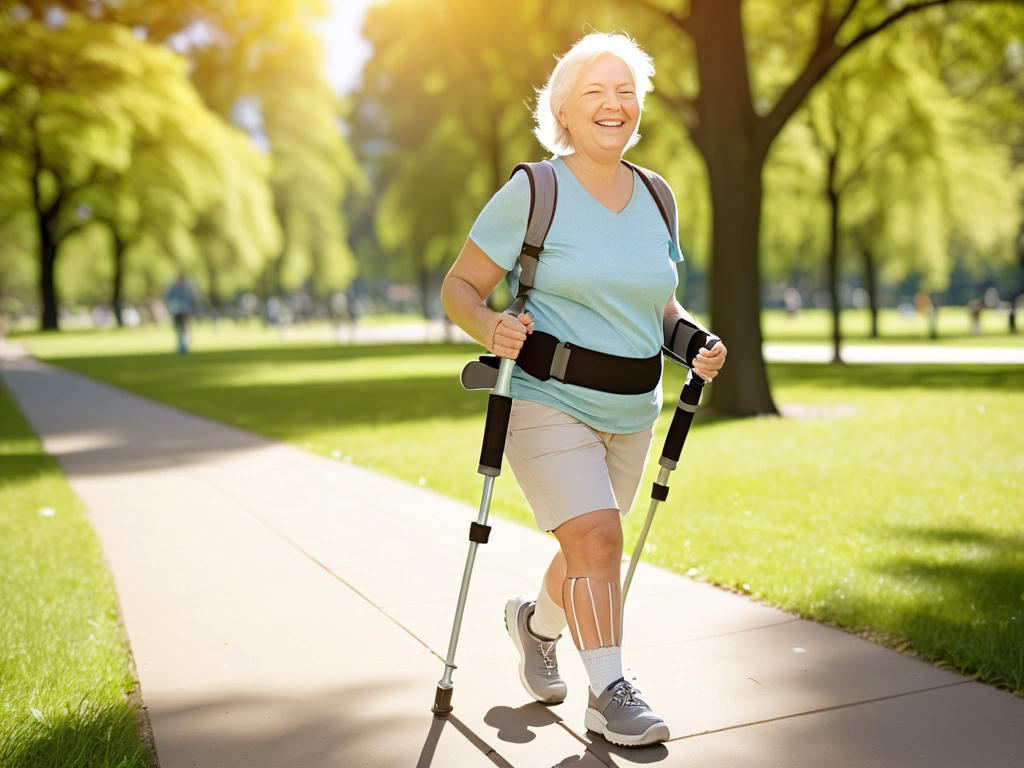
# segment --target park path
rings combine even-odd
[[[635,750],[613,747],[584,729],[585,677],[576,653],[563,641],[561,666],[571,688],[567,702],[550,708],[529,701],[517,681],[514,651],[503,630],[502,607],[508,595],[535,592],[554,540],[532,530],[493,518],[492,540],[478,554],[457,661],[453,717],[437,721],[429,710],[442,665],[464,558],[468,525],[477,509],[438,494],[176,410],[31,359],[11,347],[0,347],[1,373],[49,453],[55,456],[86,507],[113,573],[162,768],[284,768],[539,766],[709,766],[787,768],[1019,766],[1024,749],[1024,700],[731,593],[641,563],[628,602],[626,664],[649,700],[668,721],[674,738],[664,746]],[[475,470],[476,457],[464,457],[468,472]],[[514,482],[507,471],[495,488]]]
[[[903,364],[1024,364],[1024,341],[1017,347],[995,346],[959,346],[954,343],[935,342],[926,344],[902,343],[871,344],[845,343],[841,344],[841,357],[846,363]],[[449,339],[474,343],[469,336],[456,327],[448,327],[440,321],[376,324],[342,328],[333,338],[344,343],[371,344],[437,342]],[[830,343],[816,343],[765,342],[762,347],[764,360],[774,363],[830,363],[834,352]]]

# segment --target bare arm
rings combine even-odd
[[[525,312],[516,318],[491,310],[485,303],[486,298],[507,272],[494,263],[470,238],[466,243],[442,284],[441,300],[448,317],[474,339],[494,354],[512,359],[516,358],[527,336],[533,329],[532,319]]]

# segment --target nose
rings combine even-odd
[[[619,109],[621,105],[617,94],[613,92],[608,92],[605,97],[603,106],[610,109]]]

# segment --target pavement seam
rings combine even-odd
[[[974,680],[964,680],[955,682],[879,697],[836,705],[770,718],[713,729],[674,738],[669,741],[676,742],[737,729],[803,717],[833,711],[886,701],[974,683]]]
[[[649,649],[677,645],[681,643],[691,643],[696,642],[763,630],[782,626],[791,623],[805,621],[797,616],[777,622],[774,622],[737,630],[700,636],[661,643],[657,643],[638,646],[630,646],[631,649]]]
[[[230,498],[274,535],[282,540],[329,575],[362,599],[412,638],[444,664],[445,659],[410,629],[348,581],[343,578],[286,534],[278,529],[261,515],[253,510],[246,502],[233,494],[229,489],[218,487],[219,491]]]

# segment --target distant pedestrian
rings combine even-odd
[[[193,283],[188,280],[184,272],[179,272],[177,278],[166,290],[163,297],[163,301],[168,313],[172,316],[177,342],[177,354],[186,354],[189,350],[191,339],[191,333],[190,324],[192,319],[198,312],[198,298],[197,291]]]
[[[786,314],[790,316],[795,316],[802,307],[802,298],[800,293],[794,286],[787,286],[784,291],[783,298]]]

